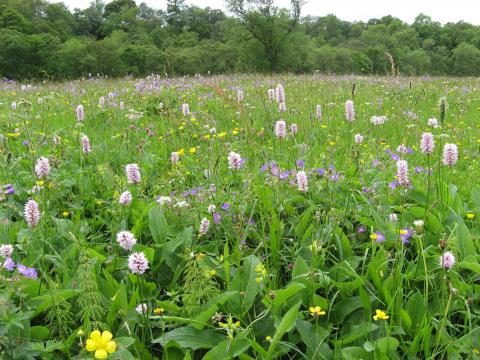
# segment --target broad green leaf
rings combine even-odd
[[[173,341],[177,343],[183,348],[188,348],[193,350],[202,349],[210,349],[216,346],[217,344],[225,339],[226,335],[221,333],[221,332],[209,329],[199,330],[190,326],[186,326],[171,331],[164,334],[151,342],[158,343],[164,346],[170,341]]]
[[[295,324],[298,315],[298,311],[300,307],[301,303],[298,303],[287,311],[287,312],[284,316],[279,324],[270,344],[267,356],[267,360],[272,358],[273,355],[278,344],[282,338],[284,334],[288,332]]]
[[[152,236],[155,242],[160,245],[166,241],[168,232],[168,227],[166,219],[160,209],[156,207],[151,207],[148,213],[149,219],[149,228]]]

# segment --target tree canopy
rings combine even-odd
[[[392,62],[396,73],[407,75],[447,75],[478,76],[480,69],[480,27],[463,22],[441,24],[421,13],[411,25],[391,16],[356,22],[343,21],[332,15],[317,17],[309,16],[301,17],[302,0],[291,0],[290,9],[278,8],[273,0],[226,0],[226,4],[232,15],[228,16],[220,10],[187,5],[184,0],[168,0],[166,11],[151,8],[144,3],[138,4],[133,0],[115,0],[106,4],[100,0],[92,1],[89,7],[71,11],[62,3],[53,4],[43,0],[3,0],[0,7],[0,77],[12,79],[64,79],[99,74],[113,76],[135,75],[140,76],[151,73],[174,75],[233,72],[307,72],[318,71],[329,73],[392,74]]]

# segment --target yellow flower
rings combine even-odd
[[[372,240],[376,240],[378,236],[378,235],[374,233],[370,235],[370,237]]]
[[[15,138],[20,136],[20,133],[7,133],[7,137],[13,137]]]
[[[69,212],[68,211],[64,211],[63,214],[64,217],[68,217],[69,216]]]
[[[195,154],[197,150],[197,147],[192,147],[189,149],[189,153],[191,154]]]
[[[89,338],[86,342],[86,350],[90,352],[95,351],[95,359],[103,359],[107,358],[109,353],[115,352],[116,348],[116,343],[110,339],[114,336],[108,331],[104,331],[101,334],[99,330],[96,330],[91,333]]]
[[[314,317],[318,317],[326,314],[326,312],[322,310],[320,306],[316,306],[314,307],[310,307],[309,310],[312,316]]]
[[[38,180],[37,182],[36,180],[36,185],[40,187],[40,186],[44,186],[44,181],[42,180]]]
[[[467,219],[473,219],[475,216],[475,214],[473,213],[467,213],[466,215]]]
[[[373,316],[373,319],[376,320],[385,320],[390,319],[388,318],[390,317],[385,314],[387,313],[381,310],[377,309],[376,311],[376,315]]]
[[[177,151],[178,155],[180,156],[184,155],[184,150],[182,147],[181,149]]]
[[[225,137],[227,134],[226,132],[222,132],[218,134],[218,137],[221,138]]]
[[[158,308],[156,308],[153,310],[155,315],[163,316],[164,314],[164,309],[162,308],[156,307]]]

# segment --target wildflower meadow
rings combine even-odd
[[[0,88],[0,359],[213,359],[480,359],[480,166],[480,78],[464,78],[327,76],[318,75],[224,75],[175,78],[153,75],[143,79],[94,77],[61,83],[22,83],[2,81]]]

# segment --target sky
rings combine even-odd
[[[399,18],[408,23],[412,23],[417,15],[421,13],[431,16],[433,20],[441,23],[454,22],[462,20],[476,25],[480,25],[480,0],[308,0],[302,11],[302,15],[324,16],[328,14],[335,14],[339,19],[351,21],[368,20],[372,18],[379,18],[386,15],[391,15]],[[225,11],[224,0],[186,0],[188,4],[204,7],[219,8]],[[71,9],[88,7],[91,0],[49,0],[52,2],[63,2]],[[164,9],[166,6],[166,0],[144,0],[150,7],[157,9]],[[286,7],[290,4],[289,0],[276,0],[276,5]],[[137,4],[143,2],[140,0],[136,0]]]

